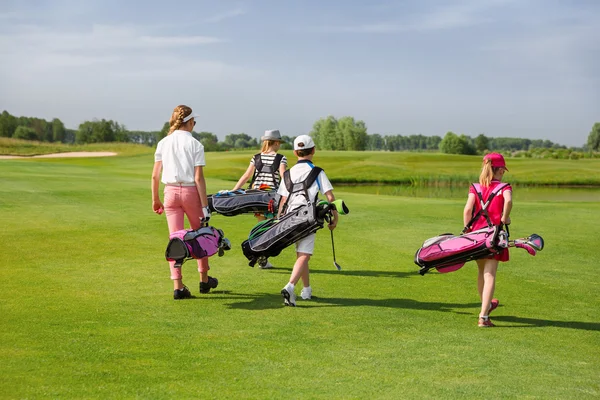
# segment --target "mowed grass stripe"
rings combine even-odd
[[[547,247],[535,257],[515,251],[499,273],[497,293],[502,305],[493,314],[498,329],[483,330],[475,327],[479,304],[475,286],[476,269],[472,262],[456,273],[419,275],[413,261],[414,253],[426,238],[444,232],[457,232],[461,229],[463,200],[395,197],[354,194],[335,189],[338,197],[346,200],[352,212],[341,218],[335,233],[336,257],[344,270],[334,270],[329,231],[318,231],[315,255],[311,261],[311,277],[315,299],[309,302],[299,300],[296,308],[283,307],[279,291],[288,279],[295,256],[290,248],[273,260],[276,270],[249,269],[239,247],[256,221],[252,216],[213,217],[213,224],[223,229],[235,248],[223,257],[211,259],[212,272],[221,282],[213,294],[199,296],[195,262],[184,263],[184,279],[197,298],[188,301],[174,302],[164,254],[167,238],[166,221],[150,211],[149,176],[153,158],[149,155],[95,160],[0,160],[0,239],[6,249],[0,254],[0,277],[3,283],[0,298],[0,398],[265,398],[289,396],[290,392],[310,398],[523,398],[595,398],[598,394],[600,327],[594,311],[599,307],[596,239],[598,203],[516,202],[510,231],[514,238],[536,232],[544,236]],[[206,172],[210,192],[229,187],[233,182],[211,178],[212,169],[225,168],[227,160],[210,159]],[[307,382],[306,389],[290,389],[299,378]]]

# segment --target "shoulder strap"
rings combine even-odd
[[[289,193],[286,202],[285,207],[288,203],[291,196],[303,191],[302,195],[306,198],[307,202],[316,201],[316,199],[310,199],[309,197],[308,190],[317,179],[319,175],[323,170],[322,168],[318,167],[313,167],[310,172],[304,180],[300,182],[294,183],[291,180],[290,174],[290,170],[286,170],[284,174],[284,183]],[[318,198],[318,192],[316,196]]]
[[[476,219],[478,219],[482,214],[486,219],[489,227],[493,225],[489,216],[487,209],[489,205],[495,196],[503,189],[510,185],[507,183],[501,183],[495,186],[493,190],[489,194],[487,199],[483,199],[483,194],[480,183],[471,183],[475,191],[481,208],[477,213],[475,213],[471,219],[463,229],[463,233],[467,231]]]
[[[256,154],[253,159],[254,159],[255,171],[252,180],[250,184],[250,189],[259,173],[268,173],[272,175],[273,182],[276,182],[276,174],[279,168],[282,158],[283,160],[283,155],[278,153],[275,156],[272,164],[268,165],[263,164],[261,154]]]
[[[248,188],[251,189],[258,175],[262,169],[263,164],[259,153],[254,155],[253,158],[255,169],[253,176]]]
[[[272,167],[273,173],[277,171],[283,158],[283,154],[277,153],[273,161]]]

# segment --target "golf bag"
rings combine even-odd
[[[499,226],[489,226],[478,230],[457,236],[450,234],[443,234],[426,240],[422,246],[415,255],[415,263],[421,267],[420,274],[423,275],[432,268],[436,268],[441,273],[451,272],[456,270],[463,266],[466,262],[495,255],[508,246],[508,233]]]
[[[208,205],[211,213],[216,213],[225,216],[233,216],[245,213],[276,213],[279,205],[279,196],[276,190],[267,190],[253,189],[245,190],[239,189],[235,191],[217,193],[208,196]]]
[[[197,230],[181,230],[171,233],[169,242],[166,249],[165,256],[168,261],[175,261],[174,267],[179,268],[186,261],[190,259],[198,259],[211,256],[217,253],[222,256],[226,250],[229,250],[231,246],[229,240],[225,238],[222,230],[209,226],[204,226]]]
[[[317,198],[309,200],[308,188],[314,183],[322,169],[315,166],[303,182],[292,183],[287,170],[284,176],[284,182],[289,193],[288,202],[291,196],[303,195],[307,200],[307,204],[288,212],[278,220],[271,219],[260,222],[251,231],[248,239],[242,243],[242,249],[244,254],[249,261],[249,265],[253,267],[258,261],[266,263],[267,257],[277,256],[283,249],[324,227],[324,221],[329,219],[333,210],[327,202],[316,204]]]
[[[508,246],[508,229],[504,230],[502,226],[493,225],[487,212],[487,208],[495,196],[509,184],[499,184],[490,192],[488,199],[484,201],[480,184],[472,184],[482,208],[476,213],[458,236],[448,233],[437,236],[426,240],[421,248],[416,252],[414,261],[420,268],[419,274],[423,275],[434,267],[441,273],[451,272],[461,268],[466,262],[495,255]],[[481,216],[485,216],[488,226],[472,232],[468,232],[473,224]]]

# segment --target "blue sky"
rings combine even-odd
[[[13,114],[61,119],[69,128],[76,128],[82,121],[103,118],[116,120],[132,130],[158,130],[177,104],[188,104],[201,115],[196,129],[210,131],[222,138],[227,134],[243,132],[258,138],[265,129],[278,129],[289,137],[308,132],[320,117],[349,115],[366,122],[369,133],[443,135],[449,130],[470,135],[504,136],[546,139],[566,145],[584,145],[593,124],[600,118],[600,0],[518,0],[344,1],[340,0],[296,1],[88,1],[57,0],[53,1],[3,0],[0,5],[0,107]]]

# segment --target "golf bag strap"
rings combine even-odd
[[[467,232],[474,222],[482,215],[485,217],[489,227],[493,226],[491,220],[487,211],[488,206],[496,195],[503,189],[510,185],[507,183],[503,183],[499,184],[491,191],[486,200],[484,200],[480,184],[476,183],[471,183],[474,189],[478,200],[481,207],[479,211],[473,215],[471,219],[464,228],[462,232],[463,234]]]
[[[254,155],[253,159],[255,168],[255,173],[254,171],[253,177],[250,183],[249,188],[253,188],[252,187],[259,173],[269,173],[273,176],[273,180],[275,183],[275,174],[279,168],[281,161],[283,158],[283,154],[276,154],[272,164],[268,165],[263,164],[260,152],[259,154]]]
[[[284,174],[284,182],[285,186],[289,193],[283,208],[287,207],[287,204],[292,195],[303,191],[303,194],[308,202],[313,202],[317,199],[309,199],[308,189],[316,180],[323,169],[319,167],[313,167],[308,175],[305,179],[306,180],[296,183],[291,182],[290,170],[286,170]],[[318,191],[316,196],[318,198]]]

